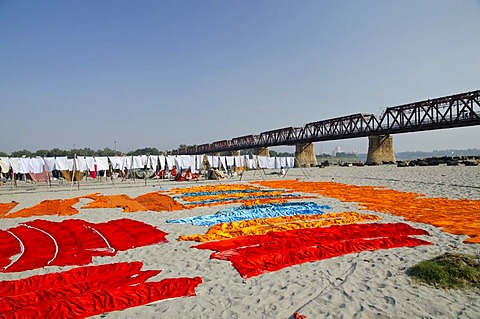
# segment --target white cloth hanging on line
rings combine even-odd
[[[169,170],[173,170],[172,169],[174,165],[174,163],[175,157],[171,156],[167,156],[166,159],[166,163]]]
[[[108,158],[109,157],[95,157],[95,162],[97,166],[97,171],[107,170],[109,169]]]

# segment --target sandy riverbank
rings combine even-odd
[[[104,222],[114,219],[129,218],[153,225],[168,233],[166,244],[147,246],[119,252],[114,257],[95,257],[94,265],[124,261],[142,261],[145,269],[163,269],[154,279],[201,276],[204,282],[196,288],[197,296],[173,299],[102,315],[107,318],[288,318],[296,311],[310,318],[477,318],[480,311],[480,294],[473,292],[446,291],[424,286],[416,286],[405,273],[406,269],[416,263],[450,251],[480,254],[480,245],[462,243],[466,237],[448,234],[431,225],[405,222],[415,227],[427,230],[431,235],[422,237],[435,245],[361,252],[293,266],[244,280],[228,261],[209,259],[211,251],[190,249],[196,243],[175,240],[181,235],[207,232],[207,227],[184,224],[168,224],[165,220],[214,213],[231,205],[198,208],[171,212],[147,212],[123,213],[121,209],[81,209],[91,200],[83,198],[75,207],[80,210],[77,215],[65,217],[54,216],[7,219],[0,219],[0,229],[14,227],[23,222],[40,218],[52,221],[61,221],[67,218],[81,219],[92,222]],[[480,168],[460,166],[410,167],[401,168],[391,165],[370,167],[338,167],[295,169],[289,170],[285,179],[298,179],[312,181],[333,181],[346,184],[383,186],[400,191],[422,193],[429,197],[436,197],[480,199]],[[124,194],[134,197],[151,192],[176,187],[211,184],[246,183],[258,180],[277,180],[282,178],[271,174],[262,175],[251,171],[246,173],[242,179],[180,183],[165,181],[124,181],[82,182],[80,186],[54,183],[51,187],[22,182],[14,189],[8,184],[0,186],[0,204],[14,200],[20,203],[15,210],[35,205],[46,199],[70,198],[97,192],[105,195]],[[312,201],[321,205],[330,205],[334,212],[355,211],[380,215],[384,222],[399,222],[402,218],[373,211],[360,211],[355,203],[343,202],[333,198],[320,197]],[[47,267],[18,273],[0,273],[0,280],[24,278],[32,275],[67,269],[72,267]]]

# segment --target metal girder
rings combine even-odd
[[[245,136],[232,139],[232,144],[230,145],[234,148],[231,150],[238,150],[252,148],[252,145],[256,145],[258,143],[258,139],[259,139],[258,135],[247,135],[249,136]]]
[[[465,126],[480,125],[480,91],[473,91],[466,93],[408,104],[389,108],[386,109],[380,121],[379,133],[384,134],[393,134],[397,133],[421,131]]]
[[[297,140],[300,132],[301,132],[302,128],[287,127],[289,128],[284,128],[270,131],[262,132],[259,137],[256,147],[265,147],[283,145],[289,145],[293,143]]]
[[[378,120],[375,115],[361,113],[325,120],[309,123],[302,127],[290,127],[263,132],[259,135],[249,135],[228,140],[219,141],[208,144],[197,145],[174,151],[170,154],[200,154],[284,145],[292,145],[302,143],[361,137],[373,135],[381,135],[430,130],[467,126],[480,125],[480,90],[469,92],[423,101],[387,108]]]
[[[350,138],[371,135],[371,133],[377,130],[378,126],[378,122],[374,114],[362,114],[360,113],[332,119],[309,123],[304,126],[299,140],[302,142],[311,142],[346,138]]]

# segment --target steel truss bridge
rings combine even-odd
[[[289,127],[263,132],[258,135],[249,135],[207,144],[197,145],[171,151],[171,155],[184,155],[205,154],[228,151],[235,151],[245,149],[256,149],[284,145],[292,145],[315,142],[373,136],[441,129],[480,125],[480,90],[469,92],[386,108],[379,118],[372,114],[365,114],[361,113],[309,123],[302,127]]]

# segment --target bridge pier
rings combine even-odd
[[[254,151],[256,151],[256,155],[261,156],[271,157],[270,156],[269,149],[266,147],[261,147],[263,148],[259,148]]]
[[[295,167],[308,167],[317,165],[317,161],[315,152],[314,145],[313,143],[302,143],[300,144],[296,144],[296,147],[295,156],[297,160],[295,162]]]
[[[231,151],[230,154],[230,156],[239,156],[241,155],[241,151],[239,150],[234,150],[236,151]]]
[[[395,156],[393,146],[393,137],[389,135],[381,135],[377,136],[369,136],[369,145],[366,164],[371,165],[381,164],[384,162],[395,162]]]

